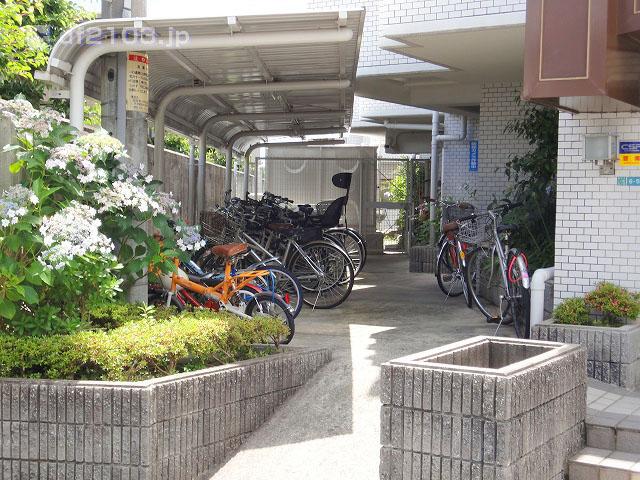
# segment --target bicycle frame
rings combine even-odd
[[[224,280],[217,285],[210,287],[199,284],[181,276],[179,267],[180,263],[178,259],[173,259],[177,269],[171,274],[171,286],[168,292],[167,306],[170,306],[173,295],[177,294],[179,287],[189,292],[194,292],[215,300],[226,310],[239,316],[245,318],[251,318],[240,309],[230,303],[230,301],[236,293],[256,279],[270,275],[269,270],[258,270],[238,272],[232,273],[232,261],[225,262]]]

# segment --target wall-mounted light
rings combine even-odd
[[[615,174],[615,164],[617,156],[617,150],[618,140],[616,135],[597,134],[595,135],[584,135],[584,161],[593,162],[600,167],[600,175],[611,175]]]

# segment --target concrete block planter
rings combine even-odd
[[[410,272],[425,273],[435,273],[436,269],[436,264],[438,251],[437,247],[431,246],[415,246],[410,248]]]
[[[410,479],[476,479],[507,480],[511,479],[544,480],[562,478],[568,460],[584,444],[584,421],[586,413],[586,355],[583,347],[556,343],[491,337],[475,337],[467,340],[395,360],[382,365],[381,392],[381,451],[380,478],[385,480]]]
[[[568,343],[579,344],[585,348],[587,353],[587,375],[592,378],[631,390],[640,389],[640,324],[636,323],[617,327],[602,327],[562,324],[556,323],[552,318],[532,328],[532,338]]]
[[[140,382],[59,381],[16,379],[0,379],[1,410],[0,437],[0,478],[67,479],[192,479],[207,478],[283,401],[300,388],[319,368],[331,359],[328,350],[288,349],[283,353],[222,366]]]

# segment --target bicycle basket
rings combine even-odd
[[[442,214],[442,225],[458,220],[460,218],[468,216],[475,212],[475,207],[472,205],[463,203],[463,204],[450,205],[444,208]]]
[[[461,242],[471,244],[480,244],[490,240],[491,238],[491,219],[487,215],[473,219],[459,222],[459,229],[456,235]]]
[[[243,223],[237,219],[222,211],[208,211],[201,214],[201,230],[204,237],[217,244],[227,244],[237,242],[240,234],[243,229]]]

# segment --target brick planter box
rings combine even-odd
[[[382,366],[381,391],[381,450],[380,479],[410,479],[476,479],[507,480],[511,479],[546,480],[562,478],[568,459],[583,446],[586,392],[585,352],[581,346],[546,342],[490,337],[475,337],[467,340],[392,361]]]
[[[559,324],[550,319],[532,328],[532,338],[566,343],[581,344],[587,351],[587,375],[592,378],[631,390],[640,389],[640,324],[636,323],[619,327],[599,327],[576,325]]]
[[[14,379],[0,379],[1,405],[0,478],[67,479],[191,479],[206,478],[287,398],[299,389],[319,368],[331,359],[328,350],[287,349],[284,353],[222,366],[140,382],[61,381]]]
[[[415,246],[410,248],[409,257],[410,255],[410,272],[425,273],[435,273],[436,269],[436,264],[438,251],[437,247],[429,246]]]

